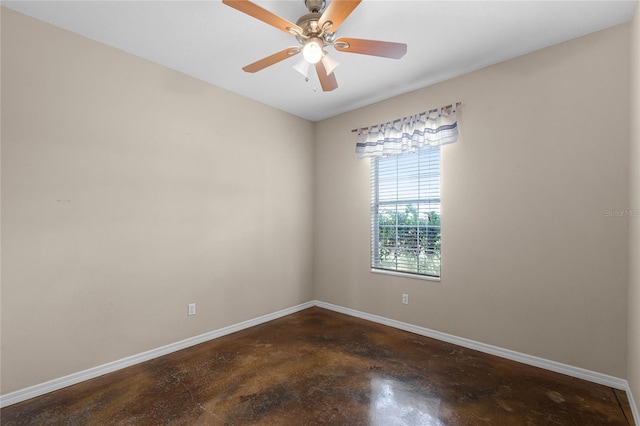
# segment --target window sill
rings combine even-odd
[[[377,269],[373,269],[369,270],[373,273],[387,275],[403,277],[431,281],[439,282],[442,280],[438,277],[436,277],[421,275],[407,273],[392,271]]]

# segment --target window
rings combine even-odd
[[[371,265],[374,270],[392,271],[432,277],[440,277],[441,243],[440,220],[440,148],[426,146],[415,151],[388,157],[375,157],[371,159]]]
[[[440,146],[458,141],[457,109],[461,102],[455,103],[391,121],[353,130],[359,134],[355,152],[358,158],[371,158],[371,267],[373,271],[388,271],[422,277],[441,278],[440,179]]]

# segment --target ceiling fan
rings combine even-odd
[[[338,87],[336,79],[333,72],[339,63],[329,57],[325,48],[331,46],[341,52],[362,54],[395,59],[399,59],[404,56],[407,50],[407,44],[400,43],[341,37],[336,39],[336,31],[342,23],[359,4],[363,0],[331,0],[325,10],[326,0],[303,0],[309,12],[299,18],[295,24],[247,0],[222,0],[225,4],[285,32],[294,36],[301,46],[288,47],[276,53],[242,68],[245,72],[254,73],[302,52],[304,60],[294,66],[299,71],[306,76],[310,65],[314,65],[323,91],[332,91]]]

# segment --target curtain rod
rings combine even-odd
[[[430,110],[422,112],[421,114],[425,113],[442,108],[454,107],[453,106],[453,104],[449,104],[439,108],[430,109]],[[353,132],[351,133],[360,131],[360,130],[368,128],[369,127],[362,127],[364,128],[352,129],[351,132]],[[457,107],[460,106],[462,102],[459,101],[455,103],[456,108]],[[392,121],[397,121],[398,119],[394,120]]]

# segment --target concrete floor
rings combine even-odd
[[[0,412],[2,425],[318,425],[580,425],[633,425],[626,393],[610,388],[322,309],[312,308],[273,321],[5,408]]]

